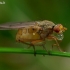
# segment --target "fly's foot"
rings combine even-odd
[[[51,54],[49,50],[48,53],[49,56]]]
[[[36,51],[34,51],[34,56],[36,56]]]

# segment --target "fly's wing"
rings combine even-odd
[[[10,22],[8,23],[0,24],[0,30],[5,30],[18,29],[24,27],[30,26],[34,26],[35,22]]]

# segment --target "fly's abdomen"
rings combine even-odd
[[[40,35],[36,32],[31,32],[30,34],[27,28],[22,28],[24,29],[19,29],[16,36],[16,40],[19,42],[30,42],[35,40],[40,39]]]

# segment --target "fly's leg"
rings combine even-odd
[[[32,44],[31,44],[26,48],[30,49],[28,48],[33,47],[34,51],[34,56],[36,56],[35,46]]]
[[[30,48],[32,46],[34,50],[34,56],[36,56],[36,55],[35,47],[31,41],[30,44],[25,42],[24,42],[22,43],[29,45],[28,48]]]
[[[54,46],[58,46],[56,47],[62,52],[66,52],[60,48],[61,47],[56,44],[53,44],[52,46],[52,50]]]
[[[40,42],[43,42],[43,40],[36,40],[31,42],[32,45],[36,45]],[[47,51],[43,43],[41,46],[43,46],[43,49]],[[43,56],[45,56],[44,53]],[[33,48],[35,49],[34,46]],[[39,46],[40,46],[40,45],[39,45]]]
[[[53,37],[54,41],[55,39],[56,44],[53,44],[53,46],[57,46],[57,47],[61,52],[65,52],[61,49],[56,37]]]
[[[43,49],[47,51],[46,47],[43,45]]]
[[[36,40],[31,42],[30,43],[30,44],[23,42],[28,45],[29,45],[28,48],[30,48],[32,46],[34,50],[34,56],[36,56],[36,53],[35,46],[33,46],[40,42],[43,42],[43,40]],[[43,49],[47,51],[43,43],[42,47],[43,45]],[[43,56],[44,56],[44,55],[43,54]]]
[[[46,47],[44,46],[46,45],[42,45],[44,50],[46,50],[47,51]],[[44,53],[43,56],[45,56]]]
[[[27,47],[30,48],[32,46],[34,50],[34,56],[36,56],[36,52],[35,47],[32,43]]]
[[[57,44],[53,44],[52,46],[52,51],[53,49],[53,47],[56,46],[57,46]]]
[[[53,43],[52,48],[53,50],[53,46],[56,45],[58,49],[62,52],[64,51],[60,48],[60,47],[56,37],[54,36],[50,36],[46,38],[55,40],[56,44],[54,44]]]
[[[36,56],[36,52],[34,44],[32,47],[33,47],[34,51],[34,56]]]

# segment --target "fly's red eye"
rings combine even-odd
[[[54,30],[56,31],[54,32],[59,33],[60,30],[58,28]]]
[[[61,26],[58,25],[54,26],[54,31],[57,33],[61,32],[60,31],[60,27]]]

